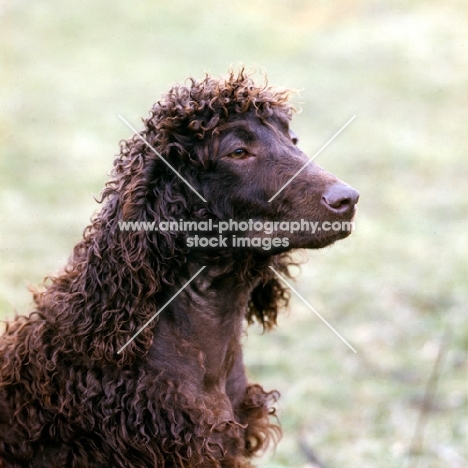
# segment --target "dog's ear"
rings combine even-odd
[[[172,232],[153,229],[150,225],[158,226],[160,221],[174,221],[185,207],[185,200],[180,195],[180,181],[154,153],[142,142],[134,139],[125,143],[121,155],[116,161],[112,180],[103,191],[101,201],[106,203],[86,232],[84,241],[88,257],[83,263],[86,267],[87,286],[83,292],[85,307],[92,310],[90,321],[94,322],[93,331],[86,340],[89,351],[94,359],[130,364],[148,351],[152,343],[155,321],[143,329],[146,323],[157,314],[157,296],[166,283],[171,283],[179,265],[175,262],[183,262],[185,257],[180,242]],[[128,341],[142,330],[128,345]],[[85,324],[78,324],[80,331]]]

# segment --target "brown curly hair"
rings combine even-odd
[[[301,214],[324,216],[317,207],[310,210],[299,199],[313,180],[318,194],[333,179],[310,173],[268,205],[266,201],[297,169],[295,161],[302,157],[287,129],[292,112],[288,91],[256,85],[243,69],[222,79],[189,80],[188,84],[175,86],[153,106],[141,132],[120,144],[120,155],[115,159],[112,177],[101,194],[102,209],[89,224],[62,273],[47,279],[44,290],[34,292],[35,310],[28,317],[20,316],[8,323],[0,343],[0,467],[192,467],[250,467],[249,458],[277,440],[280,432],[274,420],[277,391],[267,392],[258,385],[246,383],[240,343],[242,317],[250,324],[256,320],[267,330],[275,326],[278,309],[288,303],[288,293],[270,266],[287,277],[290,260],[287,252],[293,247],[320,247],[337,239],[292,240],[288,248],[268,252],[263,249],[190,249],[187,244],[188,233],[174,230],[123,230],[121,222],[248,219],[290,219]],[[254,161],[250,154],[238,160],[223,148],[248,132],[247,143],[258,137],[266,146],[255,155],[282,153],[270,175],[254,174],[244,165]],[[209,265],[205,272],[155,319],[161,307],[184,285],[200,265]],[[315,192],[309,197],[311,206],[315,204]]]

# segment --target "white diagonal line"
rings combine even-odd
[[[119,118],[134,132],[136,136],[140,138],[163,162],[183,181],[184,181],[187,186],[196,194],[197,194],[199,198],[205,202],[207,202],[201,195],[182,175],[167,161],[162,156],[146,139],[142,137],[138,131],[126,120],[118,113]]]
[[[178,295],[198,276],[205,267],[204,266],[198,270],[183,287],[179,289],[177,293],[168,301],[143,325],[138,332],[133,335],[127,342],[116,354],[120,354],[139,334],[159,315]]]
[[[282,275],[271,266],[268,267],[273,271],[293,292],[302,300],[305,305],[309,308],[329,327],[354,353],[358,353],[348,342],[345,338],[341,335],[329,324],[327,320],[314,309],[300,294]]]
[[[335,133],[314,155],[309,161],[290,178],[287,183],[284,184],[268,201],[269,203],[300,174],[313,160],[316,157],[340,134],[355,118],[357,116],[355,115],[350,119],[349,119],[347,123],[342,126],[340,130]]]

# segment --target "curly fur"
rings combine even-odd
[[[350,233],[344,232],[334,237],[291,237],[289,248],[268,252],[261,249],[192,249],[187,246],[187,233],[171,231],[124,231],[118,222],[157,220],[295,219],[300,216],[324,220],[337,218],[319,206],[322,191],[337,180],[316,166],[305,172],[270,205],[265,201],[293,175],[306,158],[293,143],[287,129],[292,112],[287,91],[256,85],[243,70],[221,79],[190,80],[187,86],[176,85],[153,107],[141,133],[123,142],[111,178],[101,196],[103,207],[88,226],[62,273],[48,279],[44,290],[34,292],[35,309],[28,317],[20,316],[8,323],[0,343],[0,467],[53,467],[207,467],[250,467],[249,458],[277,441],[281,431],[275,422],[274,404],[279,394],[246,381],[240,345],[243,317],[249,324],[256,320],[267,330],[275,327],[278,310],[288,303],[288,293],[269,266],[288,276],[290,248],[318,248]],[[258,139],[255,156],[270,155],[270,175],[248,170],[254,156],[236,160],[224,148],[234,136],[231,128],[244,123]],[[121,352],[117,353],[197,271],[202,264],[208,268]],[[139,137],[149,142],[208,202],[204,203]],[[311,192],[307,203],[300,202],[307,190]]]

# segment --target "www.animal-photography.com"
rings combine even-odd
[[[426,2],[347,0],[342,2],[266,1],[81,2],[76,3],[5,1],[0,13],[2,55],[0,133],[0,468],[212,468],[463,467],[467,466],[467,220],[467,86],[468,6],[457,0]]]

